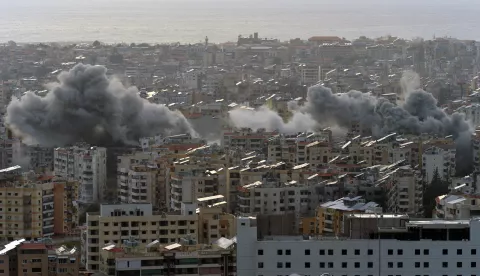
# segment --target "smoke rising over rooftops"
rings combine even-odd
[[[151,103],[140,97],[136,88],[132,87],[125,88],[119,80],[109,79],[106,75],[106,68],[102,66],[95,66],[79,64],[69,71],[61,73],[58,77],[58,83],[54,84],[51,89],[45,97],[41,97],[29,91],[19,99],[13,99],[7,108],[6,123],[15,134],[21,137],[26,144],[38,144],[44,146],[61,146],[79,142],[86,142],[93,145],[129,144],[137,144],[139,138],[161,134],[166,135],[184,133],[196,134],[189,122],[180,112],[171,111],[165,106]]]
[[[395,105],[384,98],[379,98],[370,94],[354,91],[339,94],[335,94],[328,88],[318,85],[310,88],[307,95],[307,102],[302,106],[297,106],[293,112],[295,121],[291,120],[285,124],[274,111],[266,111],[264,107],[257,110],[234,110],[230,112],[230,118],[235,125],[242,127],[263,128],[285,132],[305,131],[314,129],[315,124],[325,126],[325,122],[344,128],[349,128],[353,122],[358,122],[363,127],[370,129],[375,136],[382,136],[394,132],[406,134],[418,134],[427,133],[443,136],[452,135],[457,143],[457,170],[468,172],[472,164],[471,146],[470,141],[473,130],[462,114],[456,113],[449,115],[444,110],[437,106],[437,100],[430,94],[420,89],[416,89],[405,94],[406,98],[404,104],[400,106]]]

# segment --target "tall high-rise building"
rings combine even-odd
[[[85,203],[94,203],[102,200],[105,198],[107,186],[106,185],[106,161],[107,159],[106,148],[100,147],[92,147],[85,145],[81,145],[68,148],[56,148],[54,151],[54,175],[69,179],[76,179],[79,183],[79,196],[78,201]]]

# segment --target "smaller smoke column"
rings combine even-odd
[[[252,130],[256,130],[263,128],[269,131],[274,131],[276,130],[283,133],[292,133],[312,130],[316,123],[310,115],[299,112],[294,112],[292,117],[288,122],[284,122],[283,118],[276,112],[266,107],[261,107],[255,110],[242,108],[235,109],[229,112],[229,120],[237,127],[251,128]]]
[[[106,78],[106,67],[79,64],[69,71],[61,73],[58,77],[59,83],[54,84],[52,88],[45,97],[41,97],[31,92],[27,92],[21,99],[13,99],[7,108],[6,123],[11,130],[27,144],[38,144],[44,146],[60,146],[72,144],[78,142],[86,142],[93,145],[132,144],[137,144],[139,138],[161,134],[166,135],[184,133],[196,134],[187,119],[179,112],[173,112],[163,105],[153,104],[140,97],[135,87],[125,88],[119,81]]]

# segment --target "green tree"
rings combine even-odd
[[[96,40],[92,43],[93,48],[94,47],[100,47],[101,45],[100,41]]]
[[[423,192],[423,199],[424,217],[429,218],[433,216],[432,212],[435,207],[436,203],[436,197],[449,193],[448,185],[449,187],[448,181],[446,181],[441,178],[437,168],[436,168],[433,175],[430,185],[425,186]]]

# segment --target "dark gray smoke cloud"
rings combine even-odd
[[[431,94],[419,89],[409,92],[403,106],[393,104],[384,98],[378,98],[371,95],[356,91],[340,94],[333,94],[330,89],[322,86],[314,86],[308,90],[308,100],[302,111],[311,115],[316,121],[321,122],[325,120],[333,121],[342,127],[349,127],[353,121],[357,121],[364,127],[370,128],[374,135],[383,135],[393,132],[414,134],[429,133],[443,136],[452,135],[457,143],[457,169],[461,173],[466,173],[470,171],[472,166],[471,135],[473,130],[462,114],[456,113],[450,115],[437,106],[437,101]]]
[[[61,73],[58,77],[59,83],[55,84],[45,97],[41,97],[33,93],[29,92],[19,99],[15,99],[7,106],[6,125],[27,144],[39,144],[45,146],[61,146],[83,141],[93,145],[132,144],[137,144],[140,137],[151,136],[161,134],[165,135],[183,133],[197,134],[186,119],[180,112],[174,112],[162,105],[153,104],[141,98],[134,87],[126,88],[119,81],[106,78],[106,67],[79,64],[69,71]]]

